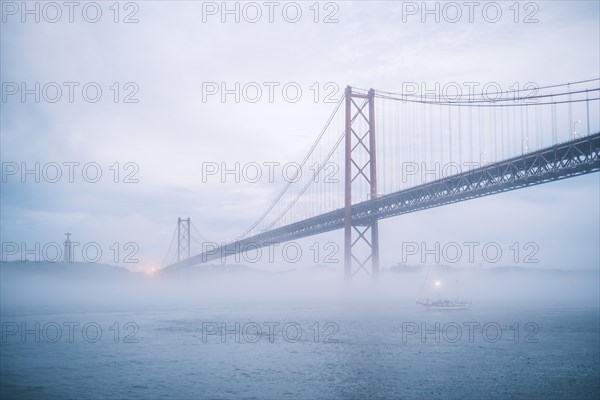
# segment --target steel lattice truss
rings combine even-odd
[[[352,206],[352,225],[367,225],[372,221],[508,191],[600,171],[600,132],[597,133],[485,166],[360,203]],[[230,255],[261,247],[298,239],[344,228],[344,208],[250,237],[240,241],[222,245],[217,251],[205,252],[175,264],[170,267],[183,267],[202,263],[219,258],[224,254]]]
[[[374,91],[371,89],[366,96],[361,94],[353,93],[352,88],[348,86],[345,93],[346,109],[345,156],[345,180],[344,231],[344,259],[346,279],[351,279],[358,271],[370,272],[375,279],[379,273],[379,253],[378,220],[358,221],[353,218],[353,208],[352,199],[353,183],[361,181],[368,185],[371,199],[375,199],[377,195],[377,182],[375,132]],[[366,258],[360,258],[358,251],[361,247],[369,252]],[[364,100],[361,105],[357,104],[356,99]]]
[[[190,258],[191,250],[190,239],[191,235],[190,228],[190,218],[186,219],[178,218],[177,233],[178,242],[177,253],[177,260],[180,261],[180,260]]]

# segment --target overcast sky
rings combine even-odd
[[[159,1],[120,3],[118,16],[111,2],[79,3],[69,23],[69,8],[60,5],[62,16],[40,2],[40,21],[21,11],[21,2],[2,2],[1,36],[1,158],[5,175],[7,166],[57,163],[63,166],[63,177],[58,183],[36,182],[31,174],[23,184],[18,173],[2,181],[1,204],[2,242],[35,243],[62,242],[68,230],[77,242],[99,242],[109,263],[111,243],[137,242],[139,262],[127,267],[146,268],[160,264],[167,250],[178,217],[189,217],[206,238],[220,242],[240,234],[258,217],[281,188],[281,183],[236,184],[201,181],[202,162],[300,162],[336,104],[323,101],[324,87],[329,81],[338,84],[333,96],[338,99],[346,85],[400,92],[404,82],[497,82],[506,91],[514,83],[535,82],[541,86],[599,77],[600,65],[600,11],[598,1],[562,1],[520,3],[517,16],[511,2],[498,2],[502,13],[493,24],[495,8],[482,1],[473,11],[473,23],[461,1],[462,17],[454,24],[454,9],[440,2],[440,23],[436,23],[433,15],[422,15],[419,2],[369,2],[277,3],[269,23],[269,8],[261,2],[252,5],[238,4],[240,23],[235,23],[235,15],[221,14],[221,2]],[[381,223],[381,261],[386,267],[400,261],[398,242],[497,242],[503,244],[537,242],[540,268],[597,268],[599,263],[599,175],[595,174],[389,219]],[[206,83],[278,82],[272,103],[265,94],[257,103],[201,96]],[[21,98],[23,81],[29,89],[55,82],[62,88],[62,97],[53,104],[55,86],[49,85],[37,104],[34,93]],[[80,167],[93,161],[103,169],[98,183],[85,182]],[[291,82],[302,88],[302,97],[294,104],[283,97],[280,87]],[[74,162],[74,183],[68,182],[66,162]],[[330,233],[322,240],[342,240],[342,231]],[[102,98],[93,103],[95,86],[102,89]],[[81,90],[88,82],[92,84],[86,101]],[[313,98],[315,82],[321,91],[318,103]],[[73,103],[66,82],[73,82]],[[128,173],[139,182],[124,183]],[[97,7],[102,12],[98,22],[94,21]],[[118,183],[113,183],[115,169],[119,169]],[[298,7],[303,13],[293,24]]]

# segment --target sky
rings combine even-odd
[[[159,267],[167,252],[178,217],[190,218],[203,236],[218,242],[231,239],[251,225],[281,189],[281,182],[237,183],[202,180],[202,163],[300,162],[335,106],[325,95],[337,100],[345,86],[400,92],[405,82],[496,82],[505,90],[515,83],[535,82],[540,86],[597,78],[600,70],[600,5],[593,1],[520,2],[479,2],[470,19],[465,3],[427,3],[440,14],[424,14],[420,2],[276,2],[269,21],[269,6],[262,2],[226,3],[233,14],[224,13],[222,2],[161,1],[115,2],[81,2],[71,11],[61,3],[26,3],[33,14],[24,12],[21,2],[2,2],[0,70],[2,84],[0,157],[2,162],[1,229],[4,256],[6,243],[25,243],[28,249],[64,241],[64,232],[72,232],[74,241],[99,244],[103,261],[134,269]],[[506,255],[501,264],[548,268],[597,269],[600,262],[599,178],[598,173],[381,221],[382,265],[390,266],[403,261],[400,251],[404,243],[498,243]],[[265,92],[258,102],[206,94],[207,87],[235,87],[236,82],[276,83],[272,102]],[[343,234],[338,231],[301,242],[305,249],[313,243],[341,243]],[[37,162],[48,174],[35,183],[35,175],[10,175],[11,168],[34,168]],[[289,101],[281,90],[287,83],[303,90],[297,102]],[[465,267],[499,265],[480,259],[458,263]],[[535,250],[538,263],[524,264],[523,253]],[[515,242],[521,250],[516,264],[507,255]],[[61,178],[53,184],[51,171],[61,165]],[[22,96],[22,89],[34,90],[39,81],[39,103],[35,93]],[[260,266],[273,269],[284,268],[278,262]],[[410,265],[421,262],[414,257],[403,260]],[[68,177],[68,165],[73,165],[73,183]],[[138,262],[123,263],[131,254]],[[457,4],[461,17],[454,13]]]

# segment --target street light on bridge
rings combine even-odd
[[[480,166],[482,166],[486,163],[486,159],[485,156],[487,152],[485,151],[481,152],[480,152],[479,156]],[[482,159],[482,154],[483,156],[483,162]]]
[[[582,121],[581,120],[577,120],[573,125],[573,139],[576,139],[578,135],[577,130],[577,125],[582,123]]]
[[[526,153],[529,149],[528,142],[528,138],[526,137],[524,138],[523,138],[521,142],[522,142],[521,145],[522,154]]]

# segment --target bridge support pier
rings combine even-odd
[[[344,251],[345,273],[346,280],[349,281],[361,270],[371,274],[375,280],[379,275],[379,246],[378,223],[377,219],[367,222],[355,223],[352,219],[352,191],[353,183],[357,189],[366,184],[371,191],[367,194],[372,199],[377,198],[376,151],[375,128],[374,90],[370,89],[367,95],[354,92],[349,85],[345,91],[345,196],[344,219]],[[368,268],[369,262],[371,267],[369,272]]]

